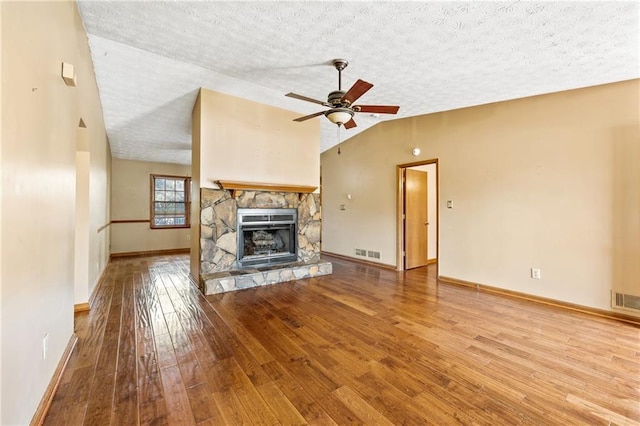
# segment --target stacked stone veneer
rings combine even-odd
[[[202,188],[201,192],[200,205],[200,245],[201,249],[200,260],[201,288],[207,294],[221,292],[292,280],[300,278],[331,273],[331,263],[320,262],[321,216],[319,194],[305,194],[277,192],[249,191],[236,191],[235,198],[229,190]],[[272,266],[262,272],[257,269],[237,270],[237,208],[296,208],[298,216],[298,247],[297,252],[298,262],[280,267]]]
[[[329,262],[319,262],[315,263],[301,262],[295,262],[287,264],[255,268],[244,269],[241,271],[233,270],[213,273],[204,275],[200,283],[202,292],[207,295],[273,284],[330,274],[332,273],[332,264]]]

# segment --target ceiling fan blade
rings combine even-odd
[[[367,82],[359,79],[354,84],[345,94],[341,99],[342,102],[348,102],[350,105],[354,102],[365,93],[373,87],[373,84]]]
[[[305,101],[315,103],[321,105],[330,107],[331,105],[326,102],[318,100],[304,96],[297,94],[293,93],[289,93],[285,95],[285,96]]]
[[[383,105],[356,105],[352,107],[356,112],[374,113],[383,114],[395,114],[399,111],[399,106]]]
[[[312,118],[322,115],[326,112],[323,111],[321,111],[319,112],[305,116],[294,119],[293,121],[300,122],[305,121]]]
[[[351,120],[347,122],[343,125],[345,129],[349,129],[357,126],[357,125],[353,119],[353,117]]]

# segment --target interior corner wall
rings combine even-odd
[[[200,255],[201,251],[200,242],[200,214],[201,210],[200,201],[201,164],[200,157],[200,138],[202,130],[201,127],[201,100],[202,90],[200,90],[192,111],[192,165],[191,202],[190,263],[190,272],[192,279],[198,280],[200,276]]]
[[[113,222],[111,226],[111,253],[126,253],[189,248],[190,229],[186,228],[162,229],[150,229],[150,202],[151,174],[178,176],[191,176],[191,167],[187,165],[127,160],[113,158],[112,166],[111,218]],[[128,223],[121,223],[117,221],[132,221]]]
[[[339,156],[336,147],[322,153],[323,211],[323,250],[351,256],[354,247],[365,247],[382,252],[381,262],[395,264],[396,224],[396,165],[438,157],[440,195],[440,238],[439,271],[440,275],[609,311],[611,288],[637,295],[640,272],[637,263],[640,251],[640,80],[627,81],[391,121],[381,123],[343,142]],[[530,279],[531,267],[541,268],[542,280]],[[339,210],[349,192],[353,197],[348,210]],[[410,154],[415,146],[423,152],[417,159]],[[447,209],[446,200],[453,201],[453,209]]]
[[[100,222],[103,226],[108,218],[108,197],[110,153],[86,34],[75,2],[0,2],[2,54],[2,159],[2,213],[0,249],[2,253],[1,288],[1,413],[0,424],[29,424],[74,331],[74,282],[76,133],[81,117],[87,125],[91,156],[90,199],[92,206],[89,223]],[[74,64],[78,78],[76,87],[67,87],[60,76],[62,61]],[[106,263],[107,252],[98,260],[98,248],[90,247],[97,254],[90,254],[89,261]],[[97,244],[99,232],[94,227],[90,245]],[[47,357],[43,359],[43,339],[47,335]]]

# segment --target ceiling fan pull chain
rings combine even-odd
[[[340,146],[340,125],[338,125],[337,128],[337,132],[338,150],[338,155],[342,154],[341,153]]]

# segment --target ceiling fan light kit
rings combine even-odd
[[[351,120],[353,116],[354,112],[347,108],[334,108],[327,111],[323,114],[333,123],[339,125],[343,125]]]
[[[341,73],[348,65],[348,61],[341,59],[336,59],[331,62],[338,72],[338,89],[329,93],[326,102],[293,93],[288,93],[285,96],[322,105],[330,109],[294,119],[293,121],[300,122],[322,115],[338,126],[342,126],[349,129],[357,126],[353,118],[354,114],[360,112],[376,114],[395,114],[399,111],[399,106],[382,105],[353,105],[354,102],[374,86],[374,85],[363,80],[357,80],[351,88],[346,92],[341,89],[342,83]]]

